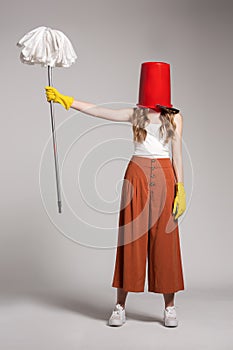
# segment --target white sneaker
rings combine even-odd
[[[125,310],[120,304],[116,304],[111,316],[109,319],[109,322],[108,322],[110,326],[122,326],[126,321]]]
[[[175,306],[169,306],[164,309],[164,325],[168,327],[175,327],[179,324],[178,323],[176,312]]]

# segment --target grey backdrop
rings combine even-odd
[[[97,132],[92,137],[100,138],[97,142],[123,137],[127,142],[112,141],[108,158],[113,159],[112,164],[98,179],[97,185],[100,197],[96,196],[95,208],[103,210],[100,217],[87,214],[85,219],[98,227],[97,233],[84,222],[77,219],[71,224],[68,208],[64,202],[64,214],[57,215],[54,169],[51,147],[42,163],[45,167],[42,174],[40,191],[39,178],[42,153],[50,134],[49,106],[45,99],[44,88],[47,83],[47,72],[45,68],[23,65],[19,59],[20,49],[15,45],[23,35],[34,28],[43,25],[62,30],[71,40],[78,56],[77,62],[70,69],[58,68],[54,69],[54,85],[62,92],[78,99],[115,108],[132,106],[137,102],[140,64],[145,61],[163,61],[171,63],[172,83],[172,104],[180,108],[184,118],[184,178],[188,200],[188,207],[180,225],[180,233],[186,290],[177,296],[177,303],[181,305],[188,295],[187,309],[194,304],[194,291],[200,295],[200,301],[205,294],[208,305],[214,290],[223,305],[229,306],[233,286],[232,277],[232,168],[232,62],[233,58],[232,37],[233,5],[231,1],[164,0],[124,1],[48,1],[33,2],[23,0],[19,2],[7,1],[2,5],[1,14],[1,132],[1,252],[0,256],[1,284],[1,303],[4,309],[9,305],[11,311],[9,318],[1,311],[1,322],[9,331],[14,327],[17,331],[12,335],[2,335],[1,344],[10,349],[52,347],[56,345],[56,349],[94,348],[97,341],[106,349],[110,340],[117,347],[112,329],[100,338],[102,324],[95,328],[92,322],[107,319],[115,300],[115,290],[111,286],[115,257],[115,249],[110,243],[116,238],[120,187],[126,160],[115,163],[114,156],[129,158],[132,151],[130,124],[124,123],[117,125],[102,119],[64,110],[61,106],[56,105],[56,121],[59,135],[58,146],[61,156],[65,155],[68,147],[81,133],[97,125]],[[43,328],[44,321],[50,324],[49,318],[37,313],[33,317],[33,300],[69,310],[75,323],[63,322],[64,318],[50,314],[52,325],[60,318],[56,328]],[[80,143],[72,153],[75,164],[71,161],[67,171],[66,183],[70,201],[79,199],[80,195],[71,188],[76,186],[79,155],[87,147],[88,153],[95,144]],[[149,300],[151,304],[144,304],[150,311],[156,297],[159,305],[163,299],[154,295],[133,295],[128,298],[129,307],[136,300],[134,311],[143,300]],[[208,337],[199,342],[196,337],[184,337],[177,334],[177,346],[209,346]],[[98,245],[98,233],[102,240],[101,229],[107,222],[112,228],[109,249],[101,249]],[[133,339],[127,338],[127,329],[122,334],[123,339],[128,339],[128,347],[146,345],[152,348],[154,343],[149,343],[148,329],[143,329],[145,337],[143,342],[136,334]],[[96,158],[92,156],[89,166],[97,158],[97,169],[102,163],[102,154],[110,149],[103,144]],[[100,207],[105,200],[114,201],[113,214],[109,223],[108,207]],[[228,350],[228,334],[221,330],[217,338]],[[86,202],[81,203],[76,212],[84,217],[86,212]],[[88,322],[75,320],[76,312],[88,317]],[[160,339],[160,347],[169,347],[164,337]],[[49,216],[42,201],[43,195],[49,209]],[[91,338],[85,328],[95,330]],[[220,317],[210,313],[211,320]],[[85,194],[85,177],[82,188]],[[188,314],[187,323],[193,318]],[[63,233],[57,226],[63,225]],[[135,314],[135,323],[139,317]]]

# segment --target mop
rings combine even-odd
[[[38,64],[42,67],[48,67],[48,85],[53,87],[52,76],[52,69],[55,67],[69,67],[74,63],[77,58],[77,56],[73,48],[71,43],[64,33],[58,30],[55,30],[45,26],[41,26],[34,29],[26,34],[16,43],[21,48],[20,59],[22,63],[33,65]],[[53,143],[53,150],[55,166],[56,184],[57,194],[58,212],[62,213],[62,208],[60,181],[59,167],[57,147],[56,136],[56,132],[53,101],[50,101],[50,107],[51,123]]]

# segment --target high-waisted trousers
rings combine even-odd
[[[169,158],[152,158],[133,155],[130,160],[125,172],[121,193],[118,234],[118,242],[116,252],[115,267],[112,284],[112,287],[121,288],[126,291],[137,292],[144,292],[145,279],[146,275],[146,264],[148,260],[148,292],[163,293],[173,293],[184,289],[184,284],[178,220],[174,218],[172,213],[175,195],[175,175],[171,159]]]

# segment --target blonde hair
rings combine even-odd
[[[145,128],[150,122],[148,115],[150,109],[148,108],[135,107],[134,110],[132,118],[132,124],[134,141],[142,143],[145,139],[147,134],[147,130]],[[174,121],[174,116],[178,113],[168,108],[163,107],[161,110],[160,116],[161,124],[162,124],[159,129],[159,135],[162,139],[166,135],[164,142],[165,144],[169,142],[169,140],[174,138],[175,134],[176,125]]]

